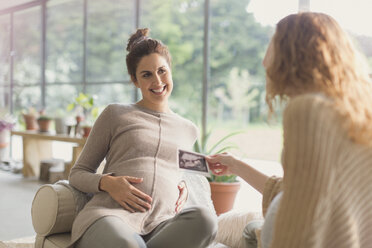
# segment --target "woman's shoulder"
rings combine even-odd
[[[337,117],[337,111],[335,111],[333,101],[331,98],[321,93],[309,93],[303,94],[298,96],[292,97],[285,108],[284,113],[284,117],[289,116],[287,115],[307,116],[311,115],[313,117],[319,116]]]
[[[129,104],[115,103],[111,103],[107,105],[104,111],[107,111],[112,112],[116,114],[121,113],[130,112],[134,110],[133,104]]]
[[[180,122],[187,126],[196,130],[198,129],[196,125],[190,120],[176,113],[174,113],[173,116],[175,118]]]
[[[329,135],[336,135],[340,137],[346,137],[345,129],[343,127],[344,123],[340,114],[335,108],[334,101],[329,97],[323,94],[304,94],[292,98],[288,103],[283,114],[283,127],[285,128],[285,132],[298,130],[302,130],[301,127],[321,133]],[[311,134],[315,136],[315,133]]]
[[[332,102],[332,99],[324,94],[320,93],[308,93],[306,94],[302,94],[291,98],[289,102],[288,103],[287,108],[294,108],[297,106],[301,108],[303,107],[307,107],[316,106],[316,107],[323,106],[331,106]]]

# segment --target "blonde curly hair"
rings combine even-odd
[[[291,97],[301,94],[313,92],[320,92],[333,99],[333,105],[344,120],[344,126],[347,130],[350,138],[356,143],[372,145],[372,86],[366,64],[359,53],[355,50],[348,36],[332,17],[321,13],[305,12],[287,16],[278,23],[275,33],[271,42],[273,53],[271,62],[266,68],[267,81],[266,94],[266,101],[272,114],[277,95],[281,101],[286,101]]]

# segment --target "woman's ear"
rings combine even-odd
[[[131,80],[137,88],[139,88],[137,80],[135,76],[131,75]]]

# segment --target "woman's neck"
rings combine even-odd
[[[167,113],[172,113],[172,112],[169,107],[168,102],[161,104],[154,104],[145,102],[143,99],[139,101],[136,104],[142,107],[156,112]]]

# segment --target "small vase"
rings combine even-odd
[[[91,131],[92,127],[90,126],[84,126],[83,129],[83,137],[87,138],[89,135]]]
[[[62,118],[56,118],[54,119],[55,123],[55,129],[57,134],[66,134],[67,132],[67,126],[64,119]]]
[[[5,130],[0,131],[0,148],[5,148],[9,143],[10,131],[7,129],[3,129]]]
[[[41,132],[47,132],[49,131],[49,127],[51,122],[51,120],[38,120],[39,130]]]
[[[10,131],[7,129],[3,129],[5,130],[0,131],[0,162],[4,160],[6,154],[7,148],[9,144]]]
[[[36,119],[37,118],[33,115],[27,114],[23,114],[24,122],[25,120],[26,130],[38,130],[38,125]]]

